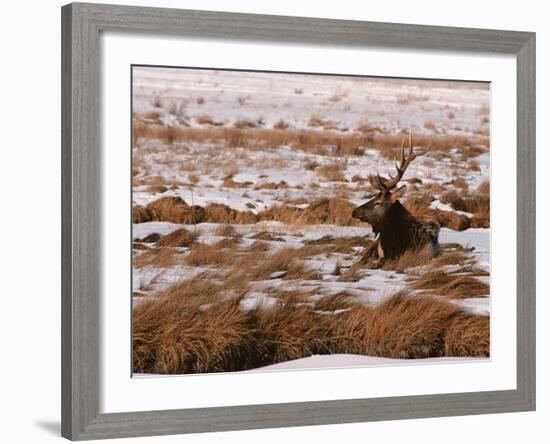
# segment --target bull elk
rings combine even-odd
[[[436,221],[423,221],[413,216],[399,201],[406,191],[406,185],[396,188],[410,164],[418,156],[424,155],[425,153],[414,154],[412,134],[409,133],[409,145],[407,154],[405,148],[405,137],[402,142],[400,164],[396,165],[397,173],[394,177],[390,174],[388,179],[381,177],[380,174],[370,175],[368,179],[371,185],[376,189],[376,193],[370,196],[368,201],[362,205],[354,209],[352,216],[371,225],[377,237],[374,244],[369,248],[363,257],[364,261],[377,256],[381,261],[395,259],[402,255],[406,251],[412,251],[425,252],[433,257],[439,253],[439,247],[438,238],[440,227]]]

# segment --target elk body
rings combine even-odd
[[[396,188],[411,162],[417,157],[413,149],[412,134],[409,134],[409,146],[408,153],[405,153],[405,139],[402,144],[400,165],[396,165],[397,171],[396,176],[391,176],[387,179],[382,177],[378,174],[369,176],[369,182],[377,190],[366,203],[358,207],[353,211],[352,216],[371,225],[374,232],[378,235],[375,243],[367,252],[364,258],[375,257],[382,259],[396,259],[407,251],[416,251],[426,253],[433,257],[439,253],[439,247],[438,238],[440,227],[436,221],[424,221],[415,217],[399,202],[399,198],[405,193],[406,185]]]

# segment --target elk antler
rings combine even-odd
[[[430,148],[430,146],[422,153],[415,154],[413,150],[413,145],[412,132],[409,131],[409,146],[407,155],[405,155],[405,138],[403,138],[401,148],[401,156],[400,165],[395,164],[397,171],[396,177],[389,174],[390,178],[386,179],[377,174],[376,176],[369,176],[369,181],[373,187],[386,192],[394,188],[399,182],[410,164],[416,157],[424,155]]]

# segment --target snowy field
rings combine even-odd
[[[134,218],[132,288],[134,308],[179,282],[193,278],[224,283],[243,266],[257,265],[288,253],[290,258],[263,275],[249,276],[239,303],[242,311],[278,306],[289,291],[305,297],[304,304],[317,304],[321,299],[341,294],[371,308],[403,289],[412,297],[426,294],[453,304],[473,315],[490,315],[489,140],[490,116],[490,90],[486,84],[451,82],[176,69],[133,68],[133,123],[134,127],[132,204],[146,213],[145,218]],[[370,225],[343,215],[364,202],[372,190],[367,178],[370,174],[393,175],[401,138],[411,130],[417,150],[429,150],[411,164],[402,181],[408,186],[403,202],[415,216],[435,218],[442,226],[439,238],[443,257],[428,263],[403,263],[376,268],[358,267],[359,259],[374,236]],[[272,370],[357,365],[391,365],[396,359],[351,355],[313,356],[265,367]],[[179,198],[201,218],[193,222],[149,211],[159,199],[168,197]],[[180,229],[189,239],[171,244],[162,238]],[[323,216],[307,216],[314,202],[326,201]],[[227,220],[213,217],[208,208],[214,204],[223,206]],[[442,285],[422,284],[423,277],[438,274]],[[475,290],[455,291],[466,282]],[[223,298],[231,298],[235,289],[228,287]]]

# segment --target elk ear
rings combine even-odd
[[[394,202],[401,198],[404,194],[406,190],[406,185],[403,185],[391,194],[391,201]]]

